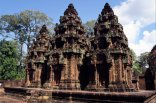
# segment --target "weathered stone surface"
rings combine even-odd
[[[50,36],[48,35],[48,31],[46,25],[43,25],[43,26],[40,31],[36,38],[37,39],[33,41],[33,43],[30,48],[28,52],[28,54],[26,64],[26,84],[25,84],[26,86],[35,87],[41,87],[41,85],[45,83],[47,77],[46,76],[48,72],[45,55],[49,50],[50,45],[49,44]]]
[[[56,36],[54,36],[54,38],[51,42],[52,48],[48,56],[49,58],[48,63],[50,64],[51,74],[54,74],[49,78],[51,78],[51,82],[53,82],[53,86],[58,87],[61,89],[80,89],[80,83],[79,76],[80,68],[82,64],[84,57],[85,53],[87,50],[88,45],[87,44],[87,39],[84,35],[84,27],[82,26],[80,17],[78,17],[78,14],[73,5],[74,4],[69,4],[68,8],[65,10],[64,14],[65,15],[60,17],[60,24],[56,24],[55,30]]]
[[[149,67],[146,71],[145,73],[145,77],[146,89],[149,90],[155,90],[156,84],[155,83],[156,77],[155,72],[156,74],[156,44],[151,51],[148,57],[148,61]]]
[[[149,61],[149,68],[150,68],[154,71],[156,71],[156,44],[151,51],[148,58],[149,58],[148,63]]]
[[[97,72],[95,78],[96,78],[96,82],[97,88],[100,88],[100,86],[104,88],[108,89],[111,91],[130,91],[130,88],[132,88],[132,69],[131,71],[132,66],[131,55],[130,50],[128,46],[128,42],[127,38],[124,33],[122,25],[119,22],[118,24],[118,19],[116,15],[114,15],[114,13],[112,9],[109,5],[110,4],[106,3],[103,10],[102,11],[98,18],[97,22],[95,23],[94,32],[95,36],[93,40],[91,41],[92,43],[92,48],[94,48],[90,51],[94,52],[94,56],[93,54],[92,58],[96,57],[97,58],[92,60],[95,61],[94,64],[96,66],[95,71]]]
[[[0,87],[0,103],[27,103],[23,101],[16,98],[12,98],[12,96],[6,95],[5,94],[4,89]]]
[[[118,19],[111,8],[107,2],[98,18],[94,28],[94,33],[90,36],[85,36],[85,31],[80,18],[76,10],[73,5],[74,4],[69,4],[68,8],[65,10],[64,15],[60,17],[60,24],[56,24],[55,30],[55,34],[53,37],[49,37],[45,24],[42,28],[39,33],[39,34],[29,50],[27,61],[27,72],[26,85],[33,87],[49,87],[55,89],[66,89],[70,90],[74,89],[102,91],[114,91],[118,92],[125,91],[133,91],[132,86],[132,63],[130,50],[128,46],[128,42],[127,38],[124,34],[122,24],[118,23]]]
[[[88,103],[88,102],[91,103],[155,103],[156,99],[156,92],[154,91],[148,91],[130,92],[96,92],[90,91],[72,90],[56,90],[36,88],[15,88],[17,87],[11,88],[5,88],[5,92],[8,94],[9,93],[10,95],[13,94],[12,97],[20,98],[20,99],[28,102],[29,103],[35,102],[36,103],[40,102],[49,103],[63,103],[63,101],[67,103]]]

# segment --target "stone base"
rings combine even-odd
[[[148,91],[130,92],[103,92],[83,91],[78,91],[72,90],[74,91],[68,90],[52,90],[48,89],[34,88],[25,88],[17,87],[11,88],[7,87],[3,89],[5,89],[5,93],[12,96],[19,97],[21,97],[18,99],[22,99],[22,98],[26,99],[26,101],[33,99],[34,100],[44,100],[51,101],[46,103],[49,103],[57,101],[57,103],[67,102],[71,102],[75,103],[80,102],[86,103],[90,102],[95,103],[93,102],[104,103],[122,103],[120,102],[129,103],[156,103],[152,101],[156,101],[156,91]]]
[[[131,92],[135,91],[135,90],[131,88],[125,83],[113,83],[109,85],[109,89],[108,87],[105,91],[114,92]]]
[[[44,82],[43,88],[51,88],[52,87],[51,83],[52,84],[51,82],[46,82],[45,84]]]
[[[89,83],[86,89],[84,90],[94,91],[98,90],[97,89],[96,83],[94,81],[93,83]]]
[[[31,84],[26,86],[28,87],[37,88],[41,88],[41,82],[34,82],[30,83]]]
[[[79,81],[73,80],[72,81],[68,80],[63,80],[60,82],[59,89],[64,90],[80,90],[80,85]]]

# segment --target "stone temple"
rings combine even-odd
[[[154,72],[156,69],[156,44],[151,51],[148,58],[149,58],[148,62],[149,64],[149,68],[153,70]]]
[[[95,24],[93,33],[87,33],[77,12],[73,5],[74,4],[69,4],[68,8],[65,10],[64,15],[60,17],[60,23],[55,26],[55,34],[51,36],[46,25],[43,25],[30,47],[28,53],[26,60],[26,78],[24,86],[16,87],[18,86],[9,87],[5,86],[4,88],[5,94],[23,101],[29,103],[81,103],[147,103],[156,103],[156,90],[155,92],[156,84],[156,78],[155,74],[156,66],[156,46],[154,46],[149,55],[149,67],[145,74],[145,82],[139,78],[139,81],[132,76],[132,55],[128,46],[128,42],[127,38],[124,33],[122,25],[118,21],[118,17],[114,13],[111,7],[106,3]],[[139,90],[138,85],[139,83],[144,86],[144,83],[146,83],[146,90]]]
[[[26,63],[26,81],[25,85],[28,87],[40,87],[57,89],[68,90],[79,90],[112,91],[118,92],[123,91],[133,91],[132,80],[132,58],[130,50],[128,46],[128,42],[127,38],[124,33],[122,25],[118,21],[118,17],[114,13],[111,7],[106,3],[95,24],[94,31],[92,35],[85,33],[85,30],[81,20],[76,10],[72,4],[69,4],[68,8],[65,10],[64,15],[60,17],[60,23],[56,24],[55,31],[55,36],[50,36],[46,26],[44,24],[36,38],[33,42],[29,50]]]
[[[145,75],[146,89],[149,90],[155,90],[156,88],[156,45],[155,45],[149,54],[148,59],[149,68],[146,70]]]

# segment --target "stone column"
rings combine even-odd
[[[72,89],[75,89],[75,86],[77,85],[76,81],[77,82],[76,72],[79,72],[75,69],[77,69],[76,58],[76,56],[74,54],[71,58],[71,68],[70,66],[71,70],[71,85]]]
[[[97,75],[97,86],[98,88],[100,84],[98,83],[100,83],[99,78],[99,73],[97,72],[96,71]]]
[[[71,76],[71,58],[68,58],[67,61],[67,88],[71,88],[71,81],[72,77]]]
[[[36,76],[36,81],[34,82],[37,82],[37,87],[40,87],[41,85],[41,76],[42,64],[39,64],[39,68],[36,69],[36,73],[35,78]]]
[[[49,73],[50,71],[49,76],[49,81],[51,84],[52,80],[52,66],[50,64],[50,69]]]
[[[67,57],[65,60],[65,67],[64,80],[64,88],[67,89],[67,85],[68,75],[68,70]]]
[[[109,73],[109,84],[111,84],[112,83],[114,78],[113,77],[113,72],[110,68]]]
[[[29,70],[30,69],[26,68],[26,75],[25,86],[29,86],[30,85],[29,74]]]
[[[126,71],[127,71],[122,59],[122,81],[124,81],[125,82],[126,81]],[[122,58],[123,59],[123,58]]]
[[[119,82],[122,82],[122,59],[120,54],[119,59],[119,69],[118,67],[119,71],[119,75],[118,73],[119,77]]]
[[[67,70],[67,83],[68,81],[67,85],[67,89],[79,89],[80,88],[79,77],[78,79],[79,74],[78,76],[79,73],[77,65],[77,61],[75,60],[77,60],[75,55],[71,55],[71,57],[67,59],[67,67],[68,65]]]
[[[130,84],[129,82],[131,88],[132,86],[132,69],[130,69],[130,76],[129,74],[130,80],[129,79]]]
[[[35,82],[36,82],[36,69],[37,69],[35,64],[33,64],[33,68],[31,69],[35,70],[33,72],[33,76],[32,81]]]
[[[61,81],[60,86],[62,89],[65,89],[65,75],[66,69],[65,65],[62,65],[61,77]]]
[[[110,70],[111,70],[111,75],[110,73],[111,77],[110,82],[111,83],[116,81],[116,77],[115,66],[114,59],[112,59],[112,66]]]
[[[112,59],[112,65],[109,71],[109,84],[113,84],[111,83],[116,81],[116,73],[115,66],[114,59]]]
[[[54,79],[54,75],[52,65],[50,65],[50,72],[49,77],[49,81],[51,88],[53,85]]]
[[[75,74],[74,72],[75,76],[75,88],[77,89],[79,87],[78,80],[79,82],[78,75],[79,73],[77,65],[77,57],[75,60]]]
[[[128,76],[128,70],[126,70],[128,69],[124,70],[124,81],[127,82],[128,85],[128,79],[127,74]]]
[[[127,69],[128,70],[127,73],[127,83],[130,88],[132,88],[133,87],[132,82],[132,71],[129,66]]]
[[[95,75],[94,79],[95,77],[95,87],[97,90],[98,85],[98,81],[97,76],[98,76],[97,71],[96,63],[94,63]]]

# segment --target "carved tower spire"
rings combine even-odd
[[[104,8],[99,16],[97,21],[95,24],[94,31],[95,35],[94,44],[98,44],[93,48],[96,50],[97,62],[97,69],[99,77],[100,78],[96,81],[99,81],[100,84],[96,84],[99,86],[103,85],[106,88],[108,88],[112,90],[117,91],[119,90],[124,91],[131,87],[131,83],[132,77],[131,79],[132,72],[131,68],[132,64],[131,60],[130,51],[128,46],[128,42],[123,30],[122,24],[118,23],[118,19],[116,15],[114,15],[114,13],[112,9],[107,2],[104,7]],[[103,74],[100,73],[103,72]]]
[[[27,69],[27,73],[26,84],[27,86],[36,87],[41,87],[41,84],[42,86],[43,82],[45,82],[41,74],[46,75],[47,75],[45,71],[47,71],[46,64],[45,65],[46,61],[45,55],[49,50],[49,38],[50,40],[48,33],[49,33],[47,29],[46,25],[43,25],[38,35],[37,34],[36,40],[34,40],[29,50],[27,58],[28,59],[27,62],[27,66],[26,64]]]
[[[56,24],[56,28],[55,29],[56,35],[66,34],[70,34],[71,32],[71,35],[76,34],[74,35],[79,35],[84,34],[84,28],[81,23],[82,23],[80,17],[78,17],[78,14],[76,10],[73,5],[74,4],[69,4],[68,8],[65,10],[64,15],[65,16],[61,16],[60,19],[60,25]]]
[[[56,24],[55,31],[56,35],[52,45],[53,45],[54,48],[51,51],[50,57],[51,57],[53,61],[51,63],[54,73],[54,78],[55,78],[54,82],[56,82],[55,85],[60,87],[62,89],[80,89],[79,72],[80,67],[82,64],[82,60],[85,54],[85,51],[87,51],[87,43],[86,38],[84,35],[84,28],[82,25],[80,17],[78,17],[78,14],[73,5],[74,4],[69,4],[68,8],[65,10],[64,14],[65,15],[60,17],[60,24]]]
[[[156,73],[155,75],[156,71],[156,44],[152,49],[148,56],[148,60],[149,68],[148,67],[145,73],[145,76],[146,90],[155,90],[155,84],[156,86],[155,81],[156,75],[155,77]]]

